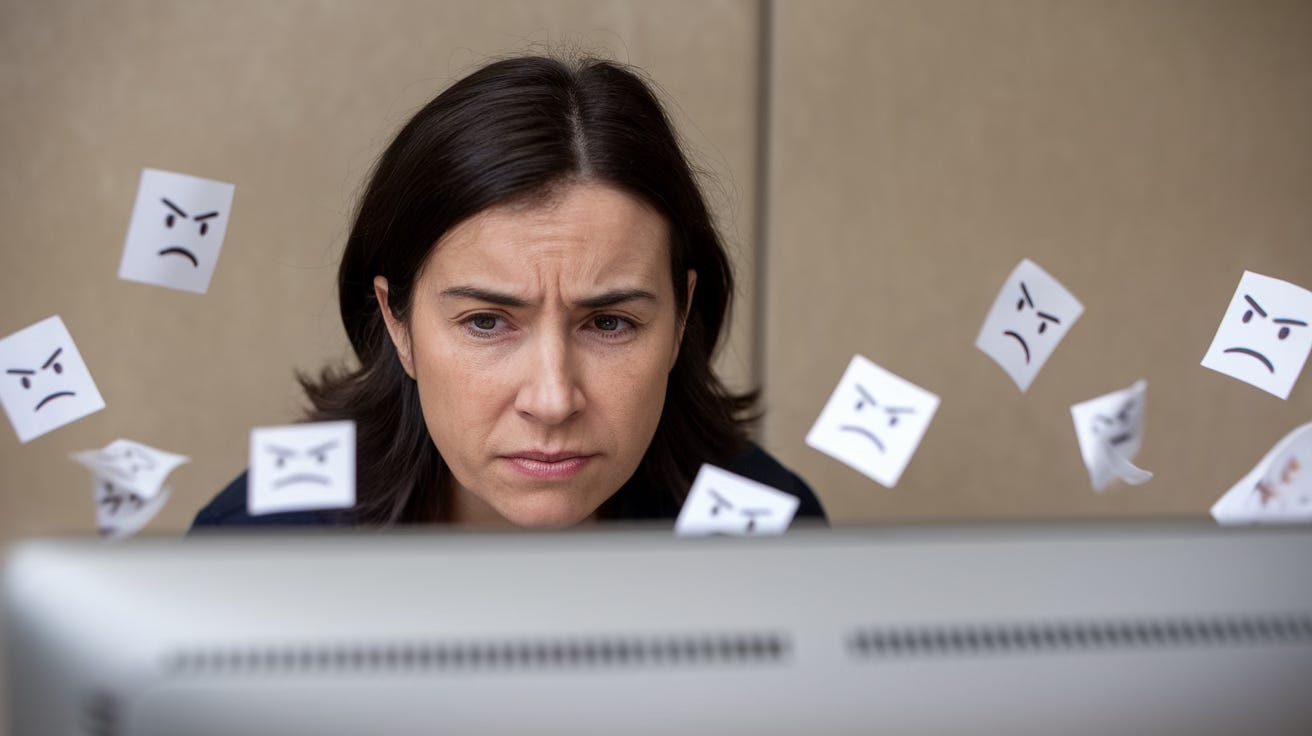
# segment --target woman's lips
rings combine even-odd
[[[531,452],[512,455],[502,457],[519,473],[536,480],[559,480],[568,478],[580,472],[595,456],[570,453],[555,453],[551,454]]]

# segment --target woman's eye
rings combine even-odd
[[[476,338],[487,339],[499,336],[509,328],[504,318],[492,313],[480,313],[464,318],[461,324],[466,333]]]
[[[600,338],[611,340],[619,340],[632,334],[635,329],[635,324],[630,320],[620,316],[607,314],[593,316],[590,321],[590,326]]]

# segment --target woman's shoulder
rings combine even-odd
[[[796,496],[799,500],[799,506],[796,514],[796,518],[828,519],[818,498],[806,482],[753,442],[746,450],[725,465],[726,470]]]
[[[209,528],[262,527],[333,526],[342,524],[338,516],[330,513],[310,511],[277,513],[261,515],[250,515],[247,504],[248,488],[248,472],[243,472],[196,514],[190,531]]]

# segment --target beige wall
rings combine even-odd
[[[54,314],[61,314],[106,399],[107,409],[21,446],[7,424],[0,435],[0,543],[24,535],[94,529],[89,476],[65,456],[124,436],[193,457],[171,477],[176,494],[150,530],[172,533],[184,529],[198,508],[246,466],[249,427],[294,420],[302,403],[292,370],[315,368],[348,352],[337,315],[333,279],[352,203],[372,160],[409,115],[447,84],[493,56],[521,50],[576,47],[640,65],[663,89],[680,129],[714,179],[710,194],[744,272],[751,273],[759,7],[753,2],[648,4],[608,2],[311,2],[73,2],[0,2],[0,215],[5,241],[0,248],[0,336]],[[230,228],[210,290],[203,296],[121,281],[115,277],[141,168],[166,168],[236,184]],[[748,384],[752,314],[743,309],[724,366],[736,384]]]
[[[779,3],[775,26],[765,328],[768,444],[820,489],[832,515],[844,521],[940,518],[1200,515],[1283,434],[1312,417],[1312,376],[1306,374],[1286,402],[1198,365],[1245,268],[1312,287],[1312,3],[1157,1],[910,1]],[[803,445],[802,439],[853,353],[858,352],[942,396],[942,406],[897,489],[888,490]],[[1085,312],[1024,396],[973,341],[1008,272],[1025,256],[1041,264],[1083,300]],[[1128,385],[1140,377],[1148,379],[1148,432],[1140,460],[1158,476],[1144,487],[1090,492],[1068,409],[1072,404]]]
[[[1312,286],[1312,4],[1266,2],[740,2],[659,4],[607,2],[0,2],[0,217],[7,241],[0,248],[1,335],[56,313],[63,316],[106,398],[108,409],[25,445],[0,430],[0,538],[92,528],[89,480],[65,455],[125,436],[193,456],[173,477],[177,495],[150,529],[172,534],[245,464],[248,429],[295,418],[301,401],[291,374],[346,354],[331,283],[353,199],[374,156],[414,109],[463,72],[497,54],[568,42],[640,65],[662,86],[689,143],[717,180],[710,193],[745,277],[730,352],[722,363],[735,386],[750,384],[752,351],[760,349],[767,394],[766,445],[814,483],[837,521],[909,518],[1198,514],[1284,432],[1312,416],[1312,377],[1283,402],[1197,365],[1245,267]],[[237,184],[231,225],[211,290],[201,297],[114,278],[137,180],[142,167],[168,168]],[[857,351],[942,395],[940,413],[898,488],[886,491],[801,442],[850,355]],[[1001,281],[1021,257],[1032,257],[1064,281],[1086,304],[1086,314],[1024,397],[972,343]],[[1141,378],[1150,380],[1149,436],[1141,458],[1159,477],[1143,488],[1089,492],[1070,424],[1068,406]],[[758,133],[768,131],[767,232],[755,236]],[[769,119],[757,119],[762,12],[769,13]],[[753,253],[764,244],[763,314],[753,314]]]

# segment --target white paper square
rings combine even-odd
[[[1117,478],[1132,485],[1139,485],[1151,479],[1153,474],[1139,468],[1131,462],[1141,450],[1145,428],[1147,382],[1142,379],[1129,388],[1113,392],[1072,406],[1071,412],[1082,456],[1094,491],[1102,492]]]
[[[143,499],[153,499],[163,488],[168,475],[179,466],[189,461],[188,457],[168,452],[126,439],[117,439],[101,449],[78,452],[71,455],[73,459],[86,467],[97,477],[112,482],[116,488],[128,491]]]
[[[708,464],[702,464],[673,528],[677,536],[692,536],[718,534],[743,536],[778,535],[786,531],[796,512],[800,502],[797,497]]]
[[[153,498],[146,499],[125,488],[118,486],[111,480],[97,477],[92,480],[98,533],[103,537],[113,540],[123,539],[136,533],[146,526],[159,512],[169,500],[172,491],[167,487],[160,489]]]
[[[355,504],[355,422],[338,421],[255,428],[251,433],[248,485],[248,512],[252,515],[318,509],[349,508]]]
[[[4,371],[0,385],[0,400],[22,444],[104,408],[105,404],[78,350],[59,316],[52,316],[0,340],[0,370]]]
[[[1221,497],[1211,508],[1211,515],[1222,525],[1258,523],[1312,523],[1312,422],[1299,427],[1284,437],[1248,474]]]
[[[225,236],[235,187],[231,184],[168,171],[144,168],[130,221],[118,274],[120,279],[147,283],[195,293],[206,293],[211,280]]]
[[[850,362],[839,383],[806,437],[809,446],[839,460],[887,487],[894,487],[915,452],[939,405],[938,396],[886,370],[860,355],[856,355]]]
[[[976,340],[975,346],[996,361],[1024,393],[1055,349],[1083,312],[1083,304],[1059,282],[1039,266],[1025,258],[1010,274],[997,296]]]
[[[1287,399],[1312,349],[1312,291],[1281,280],[1245,271],[1201,365],[1248,383],[1283,399]]]

